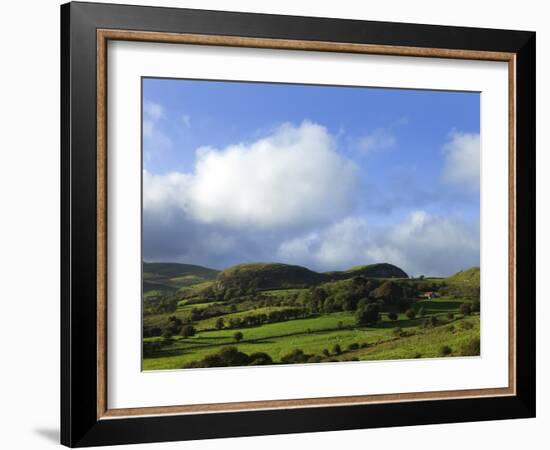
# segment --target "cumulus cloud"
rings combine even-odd
[[[369,225],[365,218],[350,217],[336,223],[318,232],[312,233],[283,242],[278,249],[278,257],[284,261],[293,261],[323,270],[341,269],[355,265],[382,262],[389,262],[402,268],[410,275],[419,275],[446,276],[465,268],[479,264],[479,226],[477,221],[468,221],[429,214],[423,211],[415,211],[399,223],[385,227]]]
[[[178,208],[198,222],[236,228],[241,227],[265,229],[284,228],[324,223],[345,215],[352,206],[354,189],[357,181],[358,169],[355,163],[341,156],[336,150],[335,141],[325,128],[317,124],[306,121],[299,125],[285,124],[277,129],[269,136],[250,143],[231,145],[222,149],[203,147],[197,150],[195,167],[192,173],[172,173],[160,176],[153,176],[144,172],[144,209],[155,208],[159,211]]]
[[[392,147],[396,144],[396,139],[392,132],[388,129],[381,128],[373,130],[372,132],[366,134],[359,139],[357,143],[357,146],[360,152],[365,155],[374,152],[372,151],[384,150]]]
[[[443,149],[445,160],[442,175],[444,181],[448,183],[474,192],[479,191],[480,183],[480,137],[479,133],[464,133],[456,132],[451,134],[449,141],[444,145]]]

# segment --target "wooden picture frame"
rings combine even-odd
[[[84,446],[302,432],[530,417],[535,415],[535,84],[535,33],[529,32],[375,22],[86,3],[76,2],[61,6],[61,105],[62,241],[61,383],[62,389],[61,442],[69,446]],[[135,41],[332,52],[505,61],[509,68],[509,312],[509,385],[505,388],[264,401],[119,409],[110,409],[107,404],[107,305],[106,300],[107,246],[107,115],[107,44],[109,40]]]

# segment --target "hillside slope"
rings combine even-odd
[[[302,288],[316,285],[324,282],[344,280],[359,276],[374,278],[408,278],[407,274],[399,268],[391,264],[383,263],[356,267],[347,271],[319,273],[301,266],[278,263],[255,263],[251,264],[242,264],[223,270],[217,277],[217,286],[224,289],[230,288],[241,289],[258,289],[263,290],[272,289]]]
[[[458,297],[465,297],[470,299],[479,300],[480,296],[480,267],[473,267],[466,270],[458,272],[444,280],[446,286],[443,290],[444,293]]]
[[[369,278],[409,278],[408,274],[398,267],[388,263],[379,263],[354,267],[342,272],[328,272],[327,275],[334,279],[348,279],[357,276],[363,276]]]
[[[226,269],[219,274],[217,278],[217,284],[224,289],[230,288],[243,289],[275,289],[297,287],[305,287],[317,284],[325,280],[325,276],[301,266],[290,265],[278,263],[254,263],[250,264],[240,264]]]
[[[215,279],[220,271],[197,265],[176,263],[151,263],[143,262],[143,280],[144,292],[155,289],[164,290],[174,290],[182,287],[194,285]]]

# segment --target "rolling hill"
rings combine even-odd
[[[408,278],[407,274],[399,268],[391,264],[383,263],[355,267],[346,271],[319,273],[301,266],[278,263],[254,263],[252,264],[242,264],[228,268],[218,274],[216,282],[220,288],[253,289],[282,289],[307,287],[330,281],[335,281],[348,279],[358,276],[363,276],[371,278]]]
[[[480,267],[473,267],[466,270],[458,272],[455,274],[443,280],[447,286],[444,288],[444,292],[457,297],[461,297],[479,299],[480,295]]]
[[[348,279],[357,276],[363,276],[369,278],[409,278],[408,274],[398,267],[388,263],[379,263],[375,264],[365,265],[359,266],[355,266],[343,272],[327,272],[326,274],[332,279]]]
[[[466,270],[458,272],[451,276],[446,279],[447,282],[452,283],[466,283],[475,286],[480,287],[480,267],[473,267]]]
[[[151,263],[143,262],[143,288],[144,292],[156,290],[165,291],[174,291],[182,287],[191,286],[215,279],[219,272],[218,270],[196,265],[176,263]]]
[[[253,263],[251,264],[240,264],[226,269],[219,274],[217,278],[217,283],[221,288],[258,289],[277,289],[297,287],[305,287],[317,284],[325,280],[325,275],[310,270],[304,267],[277,263]]]

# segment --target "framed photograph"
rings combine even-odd
[[[62,338],[61,442],[70,447],[535,417],[535,32],[86,3],[71,3],[61,6]]]

